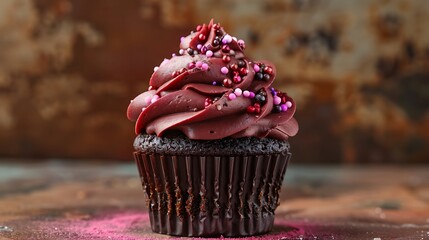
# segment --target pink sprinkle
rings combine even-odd
[[[197,68],[201,68],[203,64],[203,62],[199,61],[197,61],[195,65]]]
[[[202,47],[202,45],[201,44],[197,44],[197,49],[201,49]]]
[[[224,36],[222,40],[223,45],[224,44],[228,44],[231,43],[232,39],[232,37],[231,36],[227,34],[227,35]]]
[[[185,37],[182,36],[180,39],[181,42],[183,42],[185,38]]]
[[[158,95],[154,95],[151,100],[150,102],[152,103],[156,102],[159,98],[159,96]]]
[[[201,67],[202,70],[205,71],[209,69],[209,67],[207,63],[203,63]]]
[[[208,57],[212,57],[213,56],[213,52],[211,50],[207,50],[206,55]]]
[[[221,69],[221,73],[226,74],[230,71],[229,70],[227,67],[222,67]]]
[[[154,72],[158,70],[160,68],[157,66],[155,66],[153,70]]]
[[[281,103],[281,98],[277,96],[274,96],[273,101],[274,104],[277,105]]]
[[[286,104],[283,104],[279,107],[281,107],[281,111],[284,112],[288,110],[288,106],[287,108]]]
[[[287,100],[286,105],[289,109],[292,105],[293,104],[289,101],[288,102]]]
[[[243,91],[243,96],[245,97],[249,97],[250,96],[250,92],[248,90],[244,90],[246,91]]]
[[[180,49],[179,52],[180,55],[183,55],[185,53],[184,49]]]
[[[253,67],[253,68],[255,72],[259,72],[260,70],[260,68],[258,64],[254,64]]]
[[[234,91],[234,93],[237,97],[241,96],[243,92],[242,91],[240,88],[236,88]]]
[[[255,97],[255,93],[254,92],[250,92],[249,98],[253,99]]]
[[[172,57],[175,57],[177,55],[174,53],[173,52]]]
[[[233,93],[231,93],[228,95],[228,99],[231,100],[237,99],[236,98],[237,96]]]
[[[245,44],[244,40],[241,39],[237,41],[238,45],[242,47],[243,48],[245,48]]]
[[[148,95],[145,99],[145,102],[148,106],[151,102],[151,99],[153,99],[149,96]]]
[[[193,69],[194,68],[196,64],[194,62],[190,62],[188,65],[188,69]]]

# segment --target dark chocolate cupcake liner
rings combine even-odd
[[[134,155],[140,174],[149,212],[152,230],[158,233],[181,236],[245,236],[262,234],[270,231],[273,225],[275,210],[279,204],[279,192],[291,154],[289,152],[260,155],[205,156],[191,155],[171,155],[156,153],[147,153],[136,151]]]

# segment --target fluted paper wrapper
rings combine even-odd
[[[290,156],[289,152],[262,155],[236,156],[169,155],[156,153],[146,153],[138,151],[134,154],[146,196],[152,230],[158,233],[181,236],[245,236],[262,234],[270,231],[274,221],[274,212],[279,204],[279,194]]]

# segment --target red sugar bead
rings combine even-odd
[[[226,55],[223,55],[222,60],[224,63],[229,63],[231,60],[230,56]]]

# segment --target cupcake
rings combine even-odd
[[[277,71],[275,66],[267,61],[254,61],[244,56],[245,42],[227,34],[219,24],[214,24],[213,20],[208,24],[200,25],[186,37],[181,37],[179,52],[155,67],[149,82],[148,90],[139,95],[129,104],[127,115],[129,119],[136,122],[135,129],[137,136],[134,142],[134,155],[146,197],[152,231],[159,233],[180,236],[245,236],[262,234],[270,231],[273,225],[275,208],[279,205],[279,192],[291,154],[288,138],[298,132],[298,124],[293,117],[295,110],[295,102],[287,94],[271,87]]]

